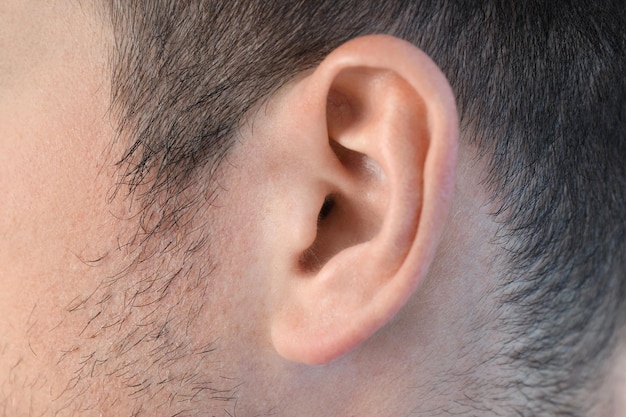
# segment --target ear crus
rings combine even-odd
[[[352,40],[331,53],[315,71],[288,87],[288,93],[276,95],[278,111],[270,115],[273,119],[269,135],[283,164],[271,172],[280,197],[290,204],[276,204],[267,219],[275,224],[282,224],[272,244],[272,263],[270,314],[271,341],[276,351],[286,359],[311,364],[326,363],[357,347],[382,326],[401,308],[427,274],[444,226],[455,176],[458,123],[452,91],[441,71],[422,51],[407,42],[385,35],[374,35]]]

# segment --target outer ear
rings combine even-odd
[[[427,274],[444,226],[455,175],[458,123],[453,93],[441,71],[425,54],[411,44],[390,36],[372,35],[349,41],[330,54],[312,73],[288,86],[286,92],[277,95],[274,110],[266,114],[272,120],[266,133],[276,160],[270,175],[278,203],[268,211],[267,222],[273,222],[271,295],[270,310],[271,340],[276,351],[287,359],[310,364],[326,363],[355,348],[387,322],[404,304]]]

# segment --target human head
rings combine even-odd
[[[382,356],[392,337],[407,343],[394,353],[398,358],[414,357],[411,372],[423,371],[419,387],[402,395],[424,398],[441,413],[475,412],[578,415],[602,401],[624,317],[624,166],[624,56],[623,13],[618,5],[516,4],[403,4],[365,2],[242,3],[113,2],[79,11],[101,25],[94,40],[111,60],[93,65],[103,71],[96,91],[112,92],[100,98],[100,118],[109,110],[110,125],[97,121],[98,135],[111,139],[93,199],[100,212],[112,211],[113,227],[101,219],[101,240],[85,245],[75,236],[65,244],[88,266],[93,282],[73,291],[50,285],[68,299],[64,306],[67,321],[72,342],[48,354],[71,371],[64,390],[41,383],[70,407],[105,407],[106,400],[88,401],[96,386],[110,380],[139,407],[144,398],[175,398],[168,411],[198,413],[216,396],[228,410],[236,397],[247,413],[246,393],[266,378],[280,387],[299,383],[302,388],[319,389],[318,384],[348,393],[338,375],[359,375],[386,383],[382,370],[399,370],[393,360],[368,361],[378,348]],[[427,235],[433,257],[396,317],[387,319],[348,352],[342,352],[323,368],[297,367],[267,357],[267,337],[254,314],[240,338],[253,347],[235,346],[237,333],[223,327],[243,325],[234,312],[256,302],[271,317],[271,291],[262,284],[284,273],[275,259],[260,259],[253,249],[270,241],[295,242],[285,233],[299,234],[300,202],[329,223],[313,225],[313,249],[300,247],[299,265],[314,277],[345,247],[375,235],[393,193],[359,184],[373,203],[343,193],[349,186],[333,186],[318,199],[299,189],[284,191],[290,171],[296,179],[306,139],[321,130],[332,136],[328,148],[367,185],[371,163],[394,167],[393,151],[371,155],[335,138],[348,130],[353,107],[417,115],[412,130],[419,133],[430,102],[419,90],[416,101],[394,96],[414,84],[378,75],[344,68],[335,75],[328,69],[347,56],[366,68],[378,54],[388,59],[392,75],[398,60],[386,54],[397,45],[408,46],[397,39],[409,40],[416,56],[429,55],[452,86],[448,93],[438,78],[427,80],[444,89],[442,102],[452,94],[459,112],[459,135],[449,131],[439,171],[413,174],[416,179],[417,213],[427,205],[424,181],[436,177],[445,193],[435,207],[451,216],[432,219],[439,230]],[[319,113],[302,111],[293,103],[314,102],[320,90],[300,87],[312,79],[318,85],[330,84],[327,122],[336,125],[319,127]],[[234,371],[223,350],[246,356],[257,354],[265,360],[244,359],[245,366],[285,369],[284,380],[272,373]],[[443,326],[436,335],[428,325],[447,324],[461,313],[442,303],[448,295],[468,318],[455,328]],[[268,395],[256,411],[290,414],[272,399],[281,393]],[[289,148],[275,126],[302,129]],[[307,169],[332,184],[333,177],[314,163]],[[381,32],[398,38],[370,38],[355,45],[353,38]],[[232,280],[256,289],[233,296]],[[287,110],[299,120],[297,127],[276,118]],[[443,113],[444,126],[458,125],[451,109]],[[422,339],[451,343],[448,350],[426,345]],[[50,339],[38,335],[33,354]],[[233,378],[231,383],[208,381],[218,375]],[[298,360],[297,347],[279,349]],[[34,318],[44,303],[30,303]],[[414,412],[428,415],[413,398]],[[230,220],[243,232],[234,237]],[[296,386],[290,393],[304,404]],[[456,344],[450,342],[451,332],[459,332]],[[37,324],[38,332],[55,327]],[[418,67],[417,78],[430,74]],[[256,207],[266,216],[251,216]],[[455,299],[463,289],[467,300]],[[291,208],[286,215],[275,206]],[[285,225],[273,218],[280,212]],[[249,256],[234,250],[248,248]],[[197,369],[188,368],[191,356]]]

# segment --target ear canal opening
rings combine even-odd
[[[316,237],[312,245],[303,252],[299,260],[299,265],[302,270],[308,272],[315,272],[319,271],[332,255],[327,249],[328,248],[330,231],[327,222],[331,221],[329,217],[337,215],[334,213],[337,209],[337,198],[336,194],[328,194],[325,198],[318,213],[317,220],[317,232]]]
[[[365,155],[347,148],[331,139],[330,144],[336,156],[351,178],[351,184],[338,191],[327,194],[319,208],[316,225],[317,229],[315,240],[299,257],[299,268],[303,271],[309,273],[318,272],[331,258],[345,249],[372,239],[379,231],[382,224],[383,213],[374,207],[370,198],[372,194],[377,188],[377,183],[383,175],[376,172],[378,165]]]
[[[331,194],[326,197],[319,212],[317,220],[318,228],[320,224],[321,223],[329,216],[335,205],[335,199],[333,195]]]

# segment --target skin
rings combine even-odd
[[[95,279],[94,272],[77,257],[77,253],[97,253],[103,249],[101,237],[112,237],[112,218],[106,215],[107,203],[103,199],[111,171],[106,169],[101,145],[113,132],[103,116],[107,108],[106,81],[102,76],[105,65],[101,52],[106,34],[84,11],[72,8],[68,15],[54,3],[41,7],[33,2],[4,2],[1,7],[3,64],[0,85],[2,92],[0,102],[3,131],[0,141],[2,164],[0,187],[5,197],[2,206],[2,291],[0,308],[7,319],[0,322],[3,348],[2,375],[8,375],[2,383],[3,398],[4,414],[10,416],[18,405],[30,404],[37,410],[50,400],[50,394],[42,397],[30,394],[35,390],[16,388],[33,384],[41,376],[49,382],[58,378],[55,374],[48,374],[47,368],[64,336],[63,330],[44,338],[38,334],[59,324],[58,307],[68,303],[66,285],[79,285],[76,290],[87,291]],[[23,360],[24,349],[30,345],[30,359]]]
[[[242,128],[241,140],[218,175],[222,188],[210,205],[203,203],[184,229],[166,237],[159,235],[142,247],[137,204],[118,187],[120,176],[115,163],[124,152],[125,139],[116,137],[110,106],[107,58],[113,35],[89,4],[11,0],[0,4],[0,190],[0,287],[0,416],[140,415],[300,415],[431,415],[431,410],[474,411],[466,395],[479,396],[459,374],[470,371],[477,380],[504,377],[513,370],[493,364],[475,367],[494,352],[503,336],[492,326],[496,302],[488,296],[496,281],[498,255],[489,242],[498,229],[488,215],[487,196],[479,184],[482,167],[474,161],[474,151],[460,144],[447,218],[431,264],[416,290],[380,328],[322,364],[313,365],[287,358],[270,332],[276,320],[275,282],[283,247],[274,245],[292,236],[289,227],[273,221],[284,215],[281,183],[286,176],[274,167],[284,165],[273,134],[285,126],[279,116],[283,98],[298,91],[299,81],[284,88],[260,111],[254,110],[254,129]],[[610,380],[602,403],[610,408],[616,384]],[[210,243],[188,254],[183,251],[205,236]],[[495,416],[507,410],[491,404]],[[514,394],[509,399],[513,404],[525,401]]]

